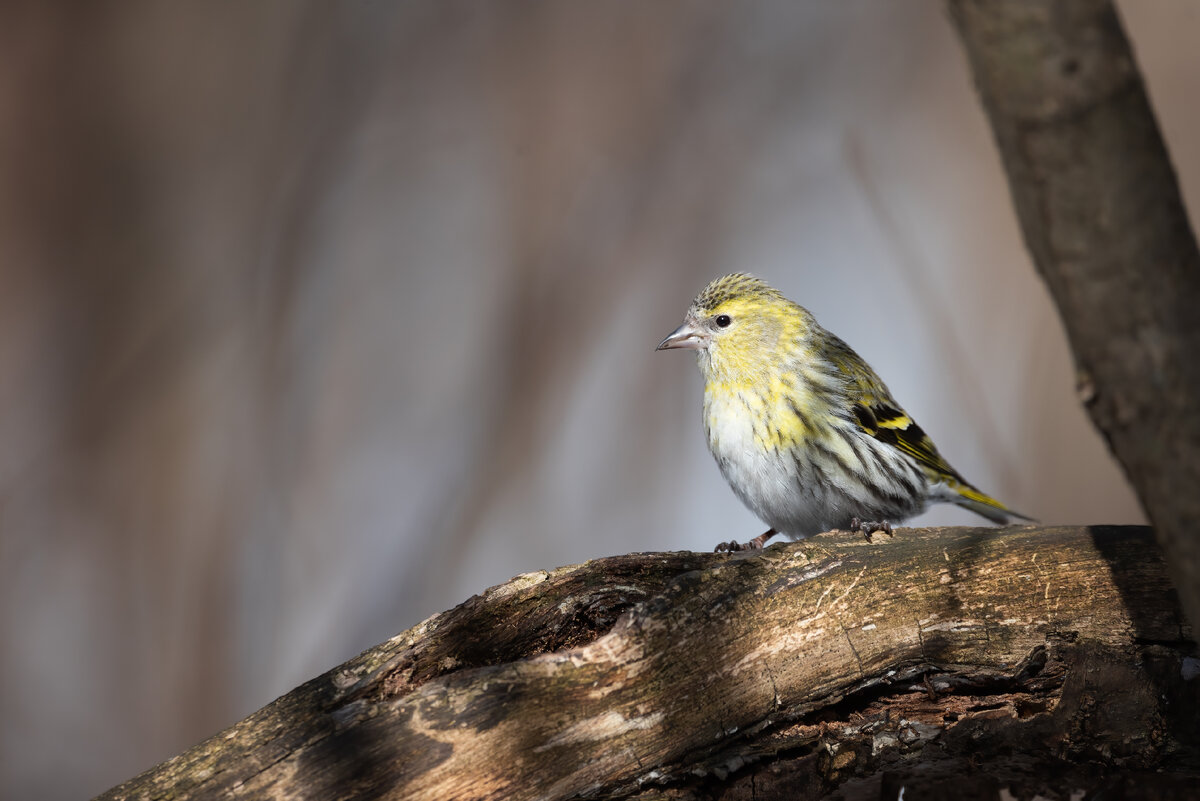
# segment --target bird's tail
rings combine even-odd
[[[1013,510],[1002,503],[965,482],[954,488],[957,496],[951,501],[959,506],[974,512],[999,525],[1005,525],[1017,520],[1036,522],[1033,518]]]

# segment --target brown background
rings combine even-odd
[[[802,303],[870,360],[955,466],[985,489],[1046,523],[1142,522],[1136,502],[1079,406],[1062,329],[1021,245],[993,145],[941,3],[652,3],[318,2],[57,4],[27,1],[0,10],[0,777],[0,797],[89,796],[192,744],[359,650],[516,573],[632,550],[700,549],[762,530],[721,481],[700,436],[698,373],[687,355],[652,353],[706,280],[736,268],[760,274]],[[1194,53],[1200,9],[1166,0],[1120,4],[1187,196],[1200,188],[1200,73]],[[969,513],[938,508],[918,522],[969,523]]]

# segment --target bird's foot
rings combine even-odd
[[[764,547],[768,539],[777,534],[776,530],[772,528],[755,538],[743,544],[739,543],[735,540],[720,543],[714,548],[714,552],[720,553],[725,552],[730,553],[739,551],[760,550]]]
[[[889,537],[894,536],[892,526],[889,522],[885,521],[878,522],[874,521],[865,521],[861,520],[857,517],[853,517],[850,522],[850,531],[862,532],[868,542],[872,541],[873,533],[886,533]]]

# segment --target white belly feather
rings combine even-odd
[[[770,416],[765,409],[748,409],[746,399],[735,393],[721,393],[705,393],[705,426],[710,449],[724,476],[742,502],[772,528],[797,540],[835,528],[846,528],[854,517],[866,520],[897,522],[922,511],[926,504],[924,498],[905,493],[901,503],[883,502],[860,482],[848,478],[843,469],[813,461],[814,454],[809,449],[797,447],[782,448],[770,446],[766,423]],[[896,459],[898,455],[882,450],[889,447],[864,435],[859,444],[868,461],[878,458]],[[871,464],[863,466],[852,449],[842,447],[839,454],[859,470],[879,476],[879,469]],[[925,478],[918,469],[906,463],[903,471],[913,483],[925,489]],[[833,435],[832,444],[839,444],[838,435]]]

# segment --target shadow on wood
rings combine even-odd
[[[849,798],[897,797],[902,786],[924,798],[995,798],[1000,787],[1020,796],[1067,797],[1072,791],[1111,788],[1133,798],[1184,792],[1200,780],[1200,694],[1194,648],[1149,528],[1005,528],[901,529],[893,539],[834,533],[748,555],[634,554],[520,576],[434,617],[302,686],[217,736],[107,793],[100,798],[276,798],[513,799],[602,798],[771,799],[835,794]]]

